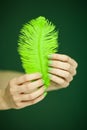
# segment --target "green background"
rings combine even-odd
[[[87,34],[87,8],[86,4],[87,5],[85,1],[77,0],[73,1],[70,0],[64,1],[52,0],[48,1],[24,0],[15,1],[6,0],[0,1],[0,69],[9,70],[23,71],[18,53],[17,52],[17,42],[19,31],[24,23],[28,22],[30,20],[39,16],[44,16],[54,23],[59,31],[59,40],[60,44],[59,49],[59,53],[66,54],[70,56],[75,59],[78,63],[79,65],[77,70],[77,74],[74,79],[73,81],[68,88],[57,91],[50,92],[44,100],[35,105],[18,110],[12,110],[0,111],[0,130],[7,130],[5,129],[12,130],[16,129],[25,130],[48,130],[46,129],[53,130],[83,130],[86,128],[87,118],[87,98],[86,93],[87,89],[86,80],[87,73],[86,75],[87,69],[86,63],[87,61],[86,50],[87,44],[86,40]]]

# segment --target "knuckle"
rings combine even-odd
[[[55,58],[58,59],[59,59],[59,55],[57,54],[55,54]]]
[[[67,68],[66,66],[67,70],[70,70],[71,66],[70,64],[67,64]]]
[[[76,61],[75,63],[75,68],[79,67],[78,66],[78,63]]]
[[[70,81],[74,80],[73,79],[72,75],[71,77],[71,80]]]
[[[69,86],[69,82],[65,82],[62,87],[65,88],[67,88]]]
[[[66,72],[65,77],[68,78],[70,77],[70,73],[68,72]]]
[[[26,84],[25,86],[26,90],[30,90],[29,84]]]
[[[76,71],[75,69],[73,76],[74,75],[75,76],[77,72]]]
[[[65,60],[68,61],[69,61],[69,56],[65,55],[64,56]]]
[[[29,94],[28,98],[30,99],[28,100],[33,100],[34,98],[35,97],[31,94]]]
[[[61,86],[63,86],[65,82],[62,78],[60,81]]]
[[[28,74],[25,74],[24,77],[24,81],[30,80],[29,79],[29,78]]]

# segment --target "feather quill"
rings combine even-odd
[[[23,25],[22,29],[20,31],[18,42],[18,52],[20,56],[22,63],[23,69],[24,67],[25,72],[30,74],[31,73],[40,72],[44,81],[45,86],[48,87],[50,84],[50,80],[48,72],[48,55],[52,54],[57,52],[58,48],[58,31],[55,30],[55,25],[43,16],[39,16],[38,18],[34,19],[33,19],[27,23]]]

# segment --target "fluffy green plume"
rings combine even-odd
[[[24,25],[20,32],[18,43],[18,53],[20,54],[21,62],[22,60],[22,65],[26,73],[31,73],[40,72],[42,75],[42,77],[46,86],[48,87],[50,84],[50,79],[48,73],[48,55],[52,54],[56,52],[57,52],[58,44],[58,31],[55,30],[55,25],[50,22],[44,17],[41,16],[37,18],[30,21]]]

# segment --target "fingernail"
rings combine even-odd
[[[44,94],[44,98],[47,94],[47,93],[46,91]]]
[[[50,60],[52,58],[52,54],[49,54],[48,57]]]
[[[51,78],[51,74],[48,74],[49,78]]]
[[[48,67],[48,72],[50,72],[52,68],[50,67]]]
[[[52,64],[52,60],[49,60],[48,63],[50,66]]]

